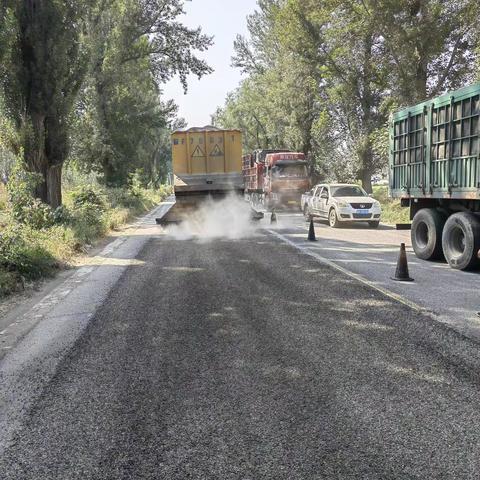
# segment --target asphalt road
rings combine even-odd
[[[285,239],[353,273],[361,276],[375,285],[401,296],[407,300],[434,314],[437,319],[450,325],[463,334],[480,339],[480,271],[466,272],[451,269],[445,261],[430,262],[418,259],[414,254],[411,246],[410,231],[397,231],[394,227],[382,225],[377,229],[370,229],[366,223],[342,226],[342,228],[332,229],[324,222],[315,220],[315,228],[318,241],[314,243],[306,241],[308,225],[301,213],[278,213],[278,223],[274,229]],[[410,274],[416,282],[396,282],[391,279],[394,275],[401,241],[406,244]]]
[[[477,343],[297,251],[273,235],[262,232],[243,240],[179,241],[160,235],[151,235],[74,343],[58,357],[58,365],[31,393],[32,405],[15,413],[20,418],[0,454],[0,478],[9,480],[98,479],[383,479],[477,479],[480,471],[480,387],[480,350]],[[20,344],[1,361],[6,362]]]

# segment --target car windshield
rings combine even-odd
[[[364,197],[368,195],[361,187],[357,186],[341,186],[337,187],[331,187],[332,197]]]
[[[275,177],[307,177],[307,172],[305,165],[275,165],[272,169],[272,175]]]

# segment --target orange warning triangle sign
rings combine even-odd
[[[201,146],[197,146],[191,156],[193,157],[191,158],[198,157],[205,157],[205,153],[203,151],[200,147]]]
[[[210,154],[211,157],[219,157],[224,155],[224,154],[220,148],[218,144],[216,144],[214,148]]]

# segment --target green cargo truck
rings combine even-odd
[[[418,258],[427,260],[445,257],[451,267],[464,270],[476,268],[480,263],[480,114],[480,83],[429,100],[396,113],[391,117],[390,130],[389,188],[391,196],[401,200],[401,205],[410,208],[412,246]]]

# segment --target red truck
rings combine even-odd
[[[275,150],[257,150],[252,153],[243,157],[243,172],[245,187],[245,194],[254,206],[262,206],[267,209],[282,207],[299,207],[302,194],[311,187],[305,155],[301,153]]]

